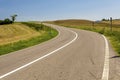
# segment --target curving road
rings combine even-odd
[[[94,32],[87,31],[74,29],[70,29],[60,26],[48,24],[44,24],[50,26],[58,30],[59,31],[59,35],[57,37],[53,39],[38,45],[28,48],[18,51],[11,53],[6,55],[0,56],[0,80],[109,80],[114,80],[113,75],[114,69],[110,70],[109,69],[109,58],[108,60],[109,54],[106,58],[106,60],[105,61],[106,52],[106,47],[105,40],[101,35]],[[110,68],[114,68],[115,67],[110,65]],[[113,63],[113,61],[110,61],[110,63]],[[102,77],[106,76],[105,77],[105,78]],[[105,69],[105,73],[104,71]]]

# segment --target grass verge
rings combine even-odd
[[[27,22],[23,23],[21,23],[28,26],[32,28],[33,29],[34,29],[39,32],[42,32],[42,35],[35,37],[32,38],[27,40],[21,40],[17,42],[11,43],[4,45],[0,46],[0,55],[2,55],[15,51],[25,48],[38,44],[48,40],[56,36],[57,36],[58,32],[56,30],[41,24],[29,23],[25,23]]]

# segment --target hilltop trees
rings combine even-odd
[[[16,19],[17,15],[17,14],[15,14],[11,16],[12,20],[13,23]]]
[[[104,18],[100,21],[109,21],[109,19],[106,19]]]
[[[13,22],[8,18],[7,18],[3,20],[0,20],[0,25],[8,24],[12,24]]]
[[[17,15],[15,14],[16,15],[12,15],[11,18],[12,19],[6,18],[4,20],[0,20],[0,25],[9,24],[11,24],[15,22]]]
[[[8,18],[4,19],[3,25],[4,24],[11,24],[13,22]]]

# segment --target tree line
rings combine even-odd
[[[9,24],[11,24],[15,22],[17,15],[15,14],[11,16],[11,19],[7,18],[3,20],[0,20],[0,25]]]

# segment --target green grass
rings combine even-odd
[[[43,42],[48,40],[56,36],[57,36],[58,32],[56,30],[49,27],[45,26],[41,24],[29,23],[22,23],[34,29],[39,32],[43,31],[41,32],[43,32],[42,35],[35,37],[32,38],[27,40],[21,40],[17,42],[12,43],[0,46],[0,55],[2,55],[15,51],[29,47]]]
[[[120,55],[120,31],[115,31],[111,32],[109,31],[104,33],[109,39],[115,51]]]
[[[64,26],[70,28],[74,28],[86,30],[93,31],[104,35],[109,39],[111,44],[112,44],[112,46],[116,52],[120,55],[120,22],[119,24],[120,21],[116,20],[114,20],[113,25],[113,31],[110,30],[110,25],[108,21],[106,22],[95,23],[94,27],[92,24],[92,21],[82,20],[76,20],[70,21],[72,20],[68,21],[70,20],[61,20],[59,21],[55,21],[49,22],[47,23],[51,23]]]

